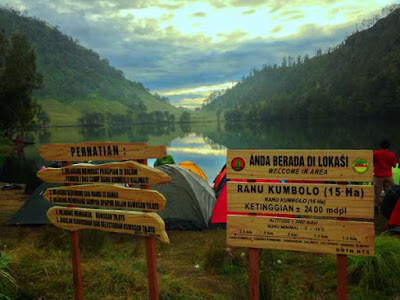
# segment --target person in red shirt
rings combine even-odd
[[[386,192],[393,184],[392,171],[392,167],[395,167],[397,162],[395,153],[389,150],[390,144],[389,140],[383,140],[380,144],[381,149],[373,152],[374,172],[375,199],[375,206],[379,212],[381,206],[382,200],[382,188],[386,194]]]

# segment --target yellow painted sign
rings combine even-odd
[[[87,161],[91,160],[96,161],[119,160],[135,160],[151,158],[161,158],[167,155],[166,146],[151,146],[144,143],[96,142],[86,142],[82,143],[65,144],[57,143],[43,145],[39,150],[41,157],[47,160],[54,161]]]
[[[73,205],[95,207],[113,209],[157,211],[164,209],[166,201],[164,196],[157,191],[123,187],[115,185],[93,184],[88,185],[79,185],[51,188],[47,189],[43,196],[47,200],[52,203],[58,205]]]
[[[58,207],[56,206],[48,210],[47,216],[51,223],[58,227],[71,231],[74,231],[82,229],[96,229],[110,232],[131,234],[146,237],[155,237],[165,243],[169,243],[169,239],[165,229],[164,221],[155,213],[130,212],[118,210],[106,210],[82,208],[76,208]]]
[[[274,179],[297,180],[336,181],[373,181],[373,154],[372,150],[227,150],[227,178],[232,179]]]
[[[360,218],[374,219],[374,186],[356,185],[316,184],[255,183],[237,182],[227,182],[227,195],[228,211],[235,212],[260,213],[271,214],[287,214],[313,216]]]
[[[242,247],[276,249],[324,253],[354,255],[370,256],[374,256],[374,224],[366,222],[340,221],[334,220],[289,218],[282,218],[259,216],[251,216],[227,215],[227,243],[229,246]]]
[[[171,179],[169,175],[157,169],[151,168],[146,165],[130,161],[128,162],[119,162],[96,165],[90,164],[78,164],[61,168],[48,168],[37,173],[37,175],[42,181],[57,183],[75,183],[86,184],[91,183],[114,184],[139,184],[148,185],[168,183]]]

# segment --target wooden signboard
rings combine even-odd
[[[91,183],[114,184],[144,184],[148,185],[168,183],[171,179],[169,175],[161,171],[136,162],[128,161],[130,162],[119,162],[96,165],[90,164],[78,164],[61,168],[48,168],[37,173],[37,175],[42,181],[57,183],[75,183],[86,184]]]
[[[259,216],[251,216],[227,215],[227,244],[230,246],[240,247],[261,248],[289,250],[326,253],[337,254],[374,256],[374,224],[365,222],[340,221],[334,220],[292,218],[283,218]]]
[[[232,179],[269,179],[302,180],[333,181],[373,181],[373,152],[370,150],[227,150],[227,178]]]
[[[96,229],[110,232],[131,234],[146,237],[155,237],[165,243],[170,243],[165,229],[165,225],[160,216],[155,213],[130,212],[118,210],[108,210],[81,208],[75,208],[59,207],[55,206],[48,210],[47,216],[51,223],[58,227],[71,231],[76,231],[82,229]]]
[[[151,146],[144,143],[130,143],[94,142],[85,142],[83,143],[64,144],[58,143],[43,145],[39,150],[40,155],[45,159],[51,161],[87,161],[92,160],[96,161],[117,160],[135,160],[151,158],[159,158],[167,155],[166,146]]]
[[[272,183],[265,183],[227,182],[227,190],[229,199],[228,204],[228,211],[253,213],[276,214],[286,214],[316,216],[358,218],[369,219],[373,219],[374,213],[374,186],[356,185],[314,184],[294,184]]]
[[[162,210],[165,208],[166,201],[164,196],[157,191],[151,190],[145,190],[132,188],[128,188],[115,185],[92,184],[94,185],[80,185],[51,188],[47,189],[43,196],[47,200],[52,203],[58,205],[71,205],[95,207],[113,209],[157,211]]]

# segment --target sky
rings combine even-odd
[[[95,51],[109,60],[110,64],[123,71],[128,79],[141,82],[153,92],[168,97],[173,105],[191,108],[198,107],[211,92],[232,87],[239,80],[253,69],[280,62],[284,56],[314,55],[319,48],[325,50],[338,44],[356,29],[356,24],[361,24],[363,20],[380,13],[382,8],[396,2],[392,0],[210,0],[61,0],[0,0],[0,4],[11,6],[31,16],[38,17],[78,40],[82,45]]]

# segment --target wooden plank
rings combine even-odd
[[[43,145],[39,150],[41,157],[50,161],[90,161],[88,160],[96,161],[119,160],[133,160],[149,158],[161,158],[167,155],[166,146],[151,146],[144,143],[132,143],[110,142],[85,142],[83,143],[56,143]]]
[[[84,300],[83,293],[83,280],[81,262],[80,250],[80,246],[79,233],[77,232],[70,232],[71,259],[73,276],[74,288],[74,300]],[[73,164],[69,161],[62,161],[62,167],[72,166],[70,165]],[[69,186],[72,184],[65,184],[65,186]],[[69,205],[72,207],[74,205]]]
[[[287,218],[256,216],[227,215],[227,244],[230,246],[288,250],[340,254],[374,256],[374,223],[315,219]]]
[[[147,211],[156,211],[163,210],[165,207],[166,201],[164,196],[157,191],[123,187],[115,185],[95,184],[88,185],[78,185],[66,187],[48,188],[42,196],[51,203],[58,205],[74,205],[90,207],[97,207],[102,208]]]
[[[145,165],[140,164],[136,162],[128,161],[130,162],[119,162],[95,165],[89,164],[78,164],[67,167],[59,168],[48,168],[37,173],[37,176],[42,180],[47,182],[62,183],[79,183],[84,184],[91,183],[114,184],[157,184],[168,183],[171,179],[169,175],[157,169],[151,168]]]
[[[259,300],[260,296],[259,280],[259,249],[255,248],[250,248],[248,249],[249,259],[248,274],[249,280],[249,300]]]
[[[47,213],[47,216],[51,223],[58,227],[71,231],[76,231],[82,229],[95,229],[118,233],[124,233],[147,237],[153,236],[165,243],[170,243],[165,229],[165,225],[163,220],[155,213],[150,213],[132,212],[117,210],[108,210],[81,208],[60,207],[56,206],[49,209]]]
[[[78,232],[74,231],[76,232],[70,232],[71,254],[72,267],[73,271],[74,291],[74,300],[82,300],[84,299],[83,294],[83,282],[81,262],[80,249],[80,245],[79,236]]]
[[[291,214],[311,216],[343,217],[354,218],[366,218],[373,219],[374,215],[374,186],[356,185],[314,184],[298,184],[264,183],[228,182],[227,188],[228,206],[228,211],[237,212],[257,213],[280,214]]]
[[[227,178],[232,179],[269,179],[335,181],[373,181],[373,154],[372,150],[227,150]]]

